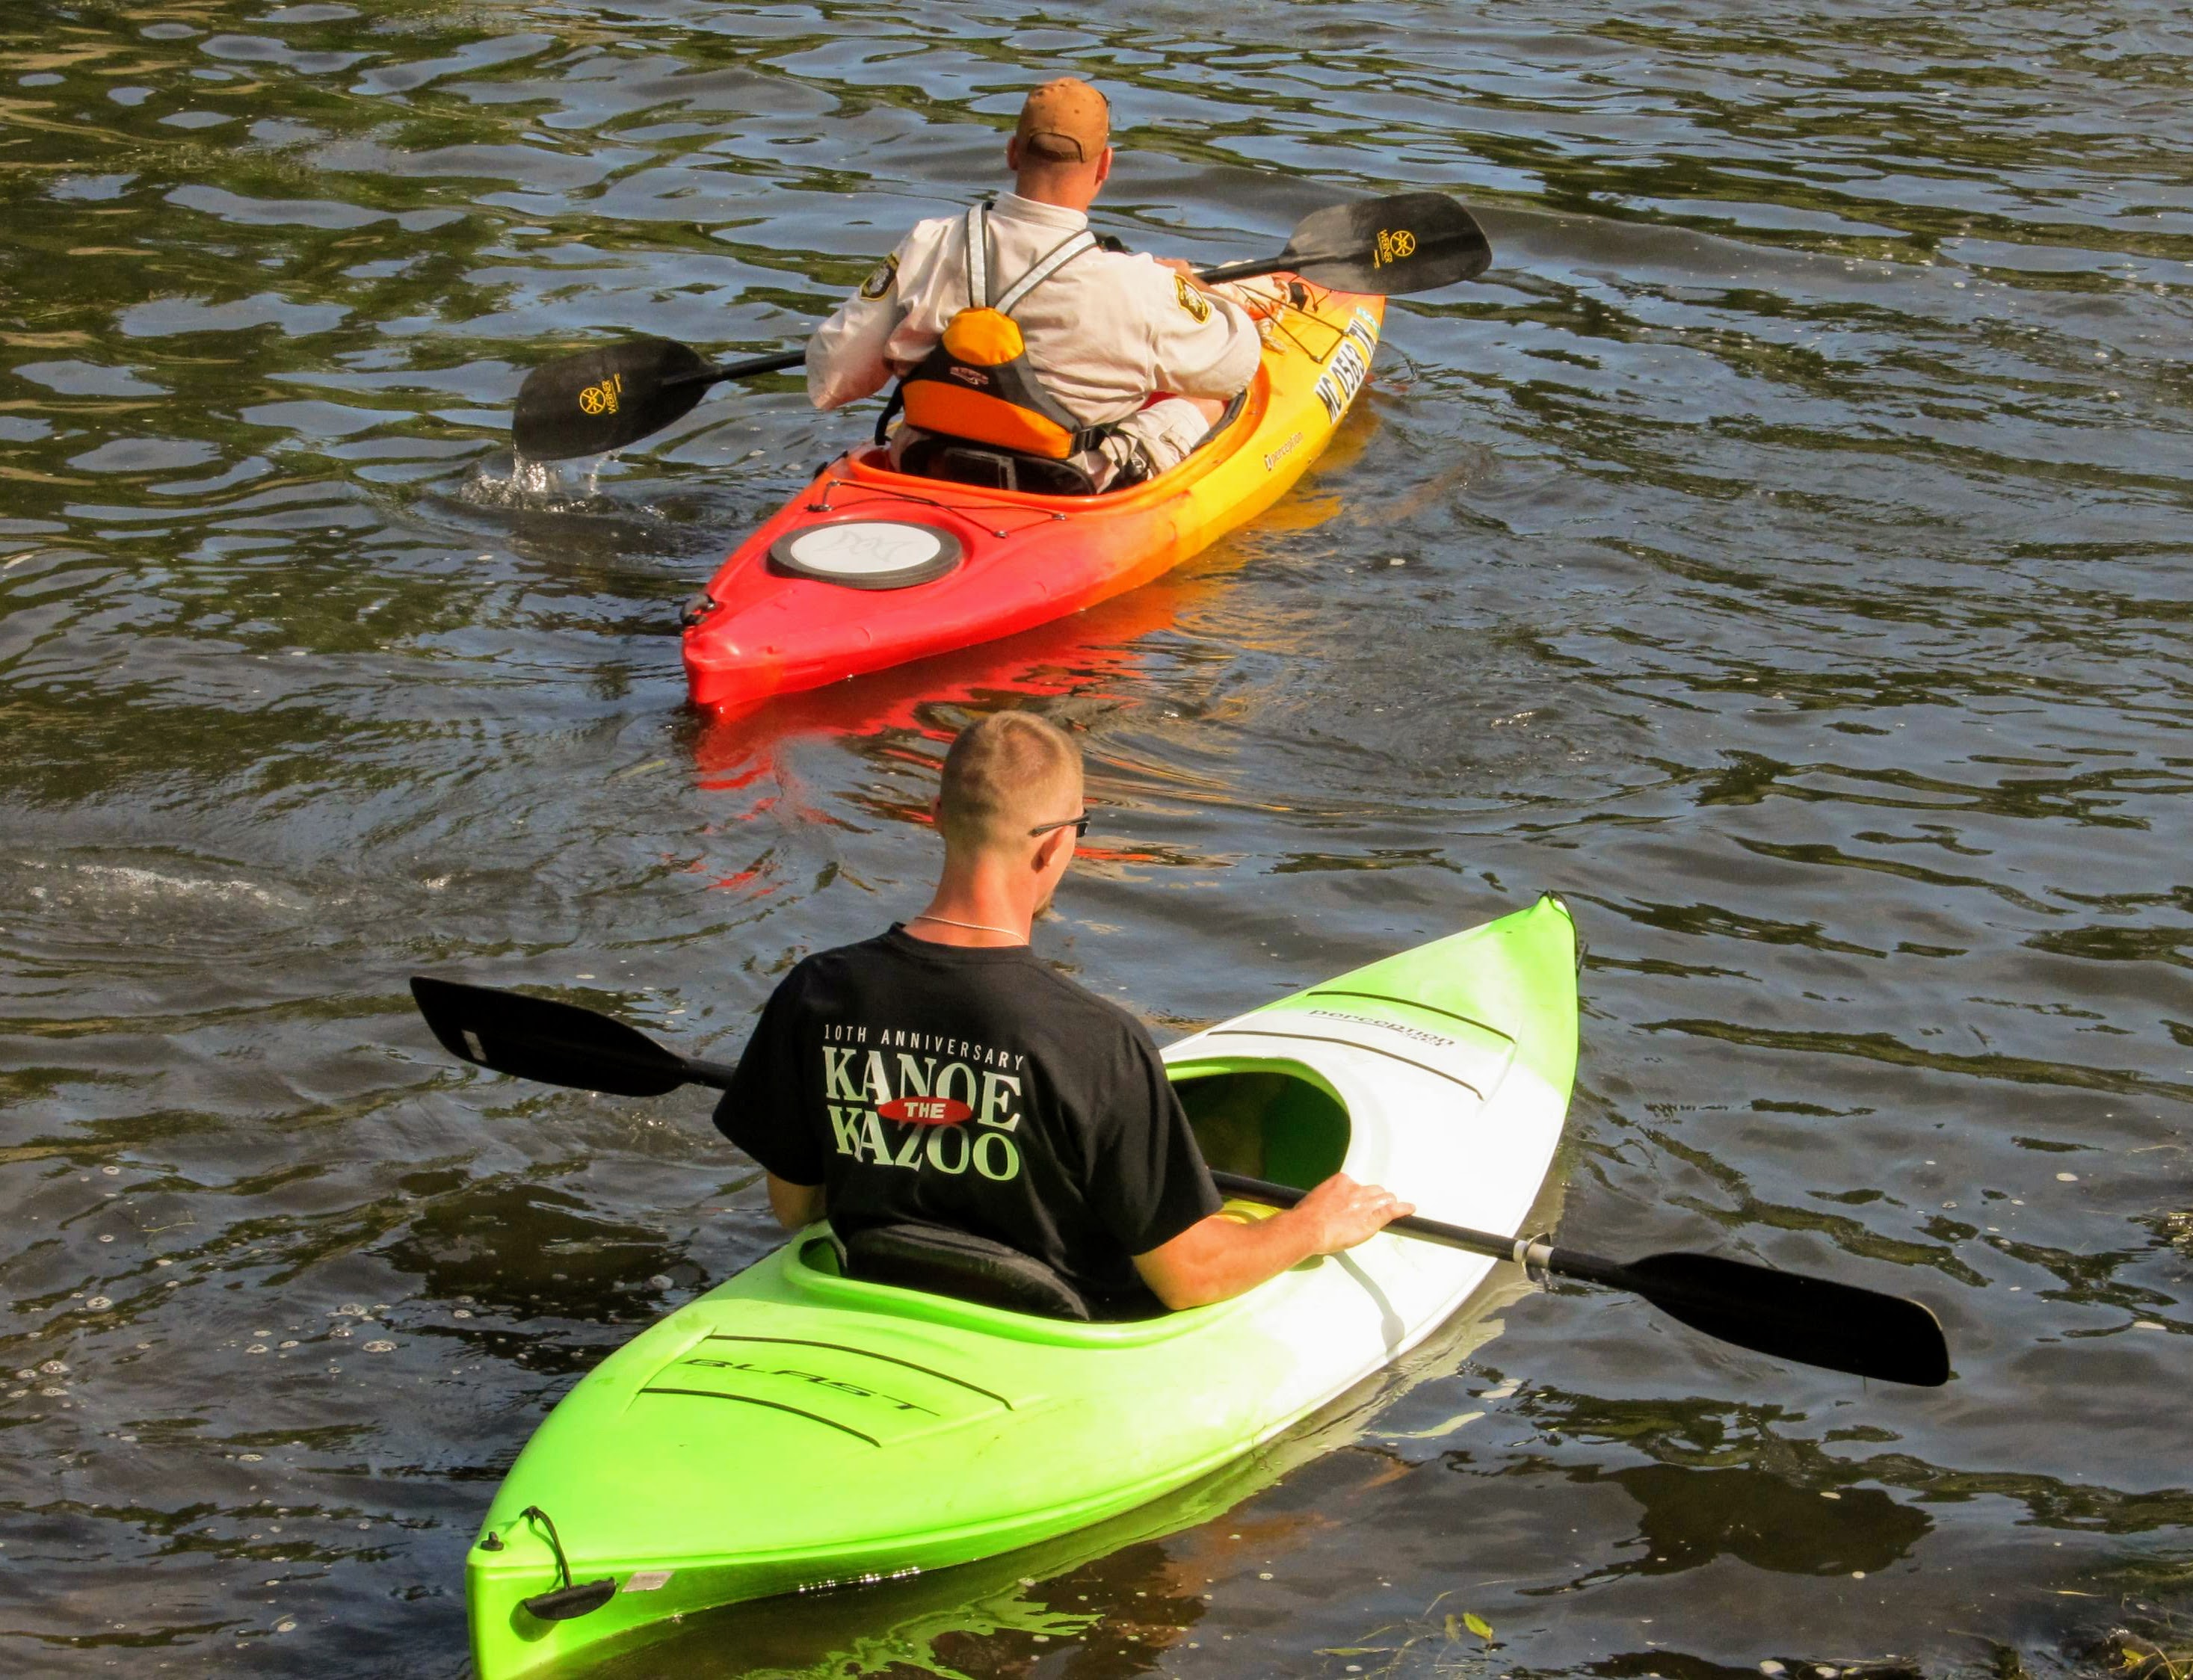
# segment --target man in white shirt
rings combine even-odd
[[[806,363],[810,400],[828,410],[873,394],[924,363],[961,313],[998,302],[1025,340],[1024,364],[1051,410],[1076,428],[1069,459],[1097,486],[1154,476],[1185,458],[1255,374],[1262,348],[1256,320],[1240,287],[1201,288],[1185,261],[1103,250],[1085,237],[1087,209],[1111,173],[1108,105],[1098,90],[1072,78],[1049,83],[1029,94],[1005,157],[1016,184],[981,214],[922,221],[809,341]],[[923,434],[902,424],[892,437],[895,462]],[[1015,286],[1062,254],[1066,258],[1019,296]],[[986,236],[971,269],[968,254],[977,229]]]

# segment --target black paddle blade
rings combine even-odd
[[[441,1043],[460,1059],[500,1072],[547,1083],[625,1096],[645,1097],[664,1094],[690,1082],[687,1061],[636,1030],[589,1009],[544,998],[415,975],[409,985],[421,1014]]]
[[[1444,194],[1419,191],[1314,212],[1297,226],[1285,254],[1285,265],[1311,283],[1339,290],[1393,295],[1427,291],[1473,279],[1492,262],[1491,247],[1481,228],[1463,207]]]
[[[519,456],[534,460],[553,460],[603,454],[624,447],[672,423],[696,408],[709,386],[707,364],[692,348],[673,341],[644,337],[561,358],[532,371],[521,386],[512,418],[513,444]]]
[[[1681,1323],[1732,1344],[1823,1369],[1919,1386],[1942,1386],[1951,1374],[1946,1340],[1932,1311],[1915,1301],[1858,1287],[1720,1257],[1687,1253],[1663,1253],[1616,1267],[1622,1283]]]

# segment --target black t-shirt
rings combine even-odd
[[[814,955],[799,964],[773,993],[714,1117],[719,1130],[782,1180],[827,1186],[828,1219],[842,1238],[879,1225],[913,1222],[945,1226],[1005,1243],[1045,1262],[1091,1298],[1121,1298],[1141,1288],[1129,1257],[1158,1248],[1222,1205],[1148,1033],[1126,1013],[1052,973],[1025,947],[960,948],[916,940],[896,926],[879,938]]]

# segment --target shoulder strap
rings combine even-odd
[[[904,408],[904,383],[902,380],[895,384],[878,416],[873,430],[873,441],[878,446],[883,446],[889,442],[891,422]]]
[[[1095,236],[1085,229],[1073,234],[1040,258],[994,305],[999,312],[1009,315],[1029,293],[1071,260],[1098,245]]]
[[[988,263],[986,203],[979,201],[969,209],[965,221],[965,251],[968,280],[970,307],[978,309],[990,306],[990,283]]]

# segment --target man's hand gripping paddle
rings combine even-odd
[[[525,459],[545,461],[598,454],[622,448],[684,417],[716,382],[791,370],[804,363],[804,348],[713,367],[688,346],[658,338],[639,338],[565,357],[532,371],[520,387],[512,419],[514,448]],[[1291,271],[1313,284],[1335,290],[1392,295],[1432,290],[1474,278],[1492,259],[1486,237],[1469,213],[1446,195],[1424,191],[1328,208],[1303,220],[1279,255],[1205,270],[1197,277],[1212,284]]]
[[[1529,1238],[1513,1238],[1411,1215],[1392,1222],[1388,1231],[1526,1265],[1533,1270],[1634,1293],[1693,1329],[1730,1344],[1813,1366],[1910,1386],[1940,1386],[1950,1375],[1945,1337],[1932,1311],[1910,1299],[1706,1254],[1657,1253],[1626,1265]],[[442,1044],[460,1059],[503,1073],[552,1084],[628,1096],[660,1096],[688,1083],[727,1089],[735,1071],[728,1066],[682,1056],[621,1022],[581,1007],[501,990],[415,976],[410,986],[422,1015]],[[1220,1189],[1246,1199],[1287,1208],[1303,1198],[1301,1189],[1215,1172]]]

